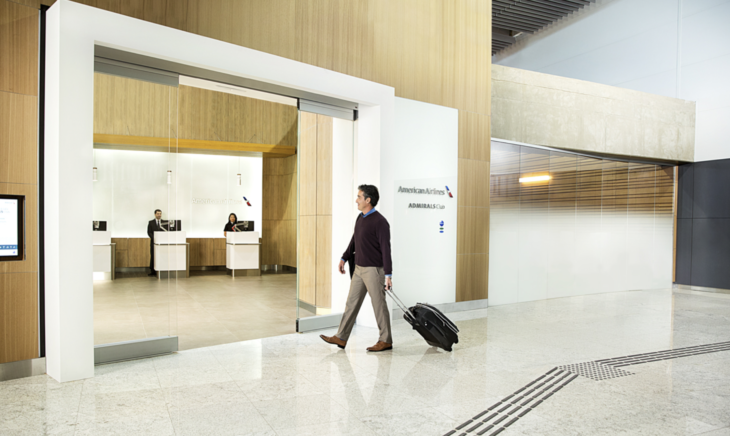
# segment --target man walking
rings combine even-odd
[[[340,273],[345,274],[344,266],[351,256],[355,256],[355,268],[345,310],[337,334],[331,337],[319,335],[324,341],[344,349],[366,294],[370,295],[380,333],[379,341],[372,347],[367,348],[368,351],[377,352],[392,349],[392,337],[389,313],[385,296],[384,285],[390,290],[392,286],[392,267],[389,224],[385,218],[374,209],[379,199],[378,189],[372,185],[360,185],[356,202],[361,215],[357,219],[353,237],[339,264]]]
[[[148,224],[147,233],[150,238],[150,272],[149,276],[155,276],[156,272],[154,268],[154,231],[162,231],[161,224],[161,210],[156,209],[154,213],[155,215],[155,219],[149,221]]]

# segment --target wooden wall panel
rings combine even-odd
[[[456,279],[457,295],[457,301],[469,301],[482,299],[486,298],[485,294],[488,284],[488,279],[489,269],[484,267],[488,265],[488,254],[457,254],[457,275]]]
[[[317,308],[331,308],[331,289],[332,257],[331,249],[332,231],[332,169],[333,121],[331,117],[302,112],[300,116],[301,128],[299,150],[299,159],[300,201],[299,208],[301,232],[302,220],[306,218],[308,225],[314,225],[315,236],[313,240],[303,237],[300,232],[299,250],[300,296],[302,291],[301,279],[305,266],[313,265],[315,294],[313,295]],[[314,240],[315,247],[305,246]],[[314,224],[310,224],[310,218],[314,218]],[[314,256],[312,260],[307,257]]]
[[[279,145],[295,147],[297,143],[297,107],[187,86],[174,87],[103,74],[95,73],[95,87],[94,134],[121,135],[133,137],[175,138],[179,129],[179,139],[185,139],[211,141]],[[178,97],[180,105],[178,117]],[[175,141],[169,144],[174,147]]]
[[[490,161],[484,161],[464,159],[458,159],[458,180],[459,192],[457,196],[457,202],[459,207],[474,207],[489,208],[490,203],[489,192]]]
[[[11,1],[3,0],[0,4],[0,91],[37,96],[38,92],[38,9],[26,6]]]
[[[489,208],[465,207],[459,209],[457,216],[458,227],[459,231],[457,234],[457,254],[489,254]]]
[[[299,299],[304,302],[312,305],[316,305],[316,273],[317,225],[317,216],[299,216],[299,256],[298,263],[299,285]]]
[[[317,115],[317,135],[316,168],[317,175],[316,186],[317,193],[316,197],[317,209],[317,215],[332,215],[332,200],[333,144],[333,118],[327,116]]]
[[[12,2],[16,3],[36,9],[40,9],[40,4],[41,4],[40,0],[9,0]]]
[[[0,274],[0,363],[30,359],[38,357],[38,309],[37,272],[28,272],[26,273]]]
[[[37,155],[38,35],[38,0],[23,0],[15,2],[0,0],[0,194],[25,195],[25,260],[0,263],[0,364],[9,362],[39,357],[38,330],[38,237]]]
[[[190,245],[190,258],[189,262],[191,267],[213,266],[226,266],[226,256],[225,252],[226,248],[225,238],[188,238],[187,241]]]
[[[296,231],[297,191],[296,187],[297,177],[296,169],[297,155],[286,158],[263,158],[262,242],[262,265],[283,265],[297,267],[297,252]]]
[[[190,258],[189,262],[191,267],[211,266],[226,266],[226,255],[225,238],[190,238],[187,240],[190,245]],[[150,258],[149,249],[149,238],[112,238],[112,242],[116,244],[116,268],[137,267],[149,267]]]
[[[302,112],[300,116],[300,140],[298,152],[299,156],[299,184],[300,206],[299,212],[300,216],[312,216],[317,214],[317,123],[318,115],[309,113]]]
[[[149,267],[150,261],[150,238],[128,238],[127,243],[127,257],[128,267]]]
[[[489,240],[490,205],[490,171],[491,148],[489,116],[465,111],[459,111],[459,141],[457,215],[458,228],[457,237],[457,278],[456,301],[466,301],[488,298]]]
[[[4,92],[0,92],[0,183],[19,183],[36,185],[37,181],[37,126],[34,122],[37,118],[37,97]]]
[[[491,92],[491,2],[476,0],[277,0],[271,1],[191,0],[167,3],[165,17],[161,17],[162,6],[149,6],[142,0],[132,3],[146,7],[119,7],[120,0],[83,0],[88,4],[217,39],[340,72],[394,87],[396,96],[460,109],[459,158],[489,162],[489,123]],[[472,182],[473,176],[460,177],[459,193],[483,205],[489,192],[483,188],[489,183],[488,176]],[[303,199],[313,198],[312,186],[308,185],[301,191]],[[474,288],[463,292],[457,287],[457,300],[464,301]],[[470,283],[485,283],[479,298],[487,298],[486,283],[481,278]],[[456,268],[459,275],[473,270],[465,266]],[[488,257],[478,257],[485,260],[481,270],[488,269]],[[315,215],[305,208],[311,204],[303,200],[306,214]],[[472,168],[466,165],[460,160],[460,168]],[[463,277],[456,282],[467,283]]]
[[[271,1],[191,0],[177,2],[154,0],[138,0],[138,6],[119,7],[119,1],[83,0],[83,3],[216,39],[262,51],[394,87],[398,96],[488,115],[490,111],[491,42],[491,2],[476,0],[275,0]]]
[[[483,161],[490,161],[491,142],[490,133],[490,118],[489,116],[467,111],[459,111],[459,158]]]
[[[281,243],[279,247],[278,255],[281,260],[279,264],[295,267],[297,266],[297,219],[292,220],[285,220],[281,222],[280,227]]]
[[[175,87],[98,73],[94,73],[94,133],[167,138],[176,136],[177,116],[177,101],[178,89]]]
[[[318,215],[316,218],[316,281],[316,306],[319,308],[331,308],[332,273],[333,266],[332,251],[332,215]]]

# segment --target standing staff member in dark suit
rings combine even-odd
[[[225,225],[224,230],[224,236],[226,236],[227,232],[235,232],[236,230],[237,217],[235,213],[231,213],[229,216],[229,222]]]
[[[337,334],[331,337],[319,335],[326,342],[344,349],[366,294],[370,295],[380,333],[379,341],[367,350],[373,352],[383,351],[392,349],[392,337],[389,312],[386,302],[384,286],[392,290],[392,266],[389,225],[386,219],[374,209],[379,199],[378,189],[372,185],[360,185],[356,202],[361,214],[357,219],[353,237],[339,264],[340,273],[345,274],[344,265],[355,252],[355,270],[353,275],[344,313]]]
[[[149,221],[148,224],[147,233],[150,239],[150,268],[151,272],[148,276],[155,276],[156,272],[154,268],[154,231],[162,231],[161,224],[161,210],[156,209],[154,213],[155,215],[155,219]]]

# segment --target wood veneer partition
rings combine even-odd
[[[38,115],[38,2],[28,1],[22,3],[0,0],[0,193],[26,196],[26,256],[24,261],[0,262],[0,364],[39,357],[38,300],[38,195],[37,153]]]
[[[262,265],[279,265],[297,268],[297,263],[297,155],[286,158],[263,158],[262,239]]]
[[[293,106],[183,85],[176,87],[99,73],[94,74],[94,139],[96,147],[131,149],[157,151],[171,149],[183,152],[216,152],[283,157],[295,154],[297,138],[297,108]]]
[[[300,118],[299,169],[299,270],[299,299],[318,308],[331,308],[332,247],[332,184],[333,118],[323,115],[301,112]]]
[[[79,0],[84,4],[295,60],[394,87],[396,96],[459,109],[459,242],[457,246],[457,302],[487,298],[488,242],[491,76],[491,2],[479,0],[279,0],[264,1],[190,0],[171,1],[135,0]],[[43,4],[52,4],[54,0],[43,0]],[[476,244],[464,242],[478,240]]]

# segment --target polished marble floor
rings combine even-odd
[[[368,355],[364,348],[377,341],[377,330],[357,326],[345,351],[328,345],[318,338],[319,333],[334,334],[334,330],[289,335],[196,349],[156,358],[99,366],[93,379],[61,384],[42,376],[0,383],[0,434],[117,435],[443,435],[557,366],[624,356],[730,341],[730,295],[682,289],[668,289],[583,296],[501,306],[449,315],[461,328],[460,341],[451,354],[429,347],[402,321],[394,323],[394,351]],[[631,375],[598,381],[581,375],[502,431],[499,435],[730,435],[730,350],[625,366]],[[479,434],[465,427],[453,434]]]
[[[296,274],[267,274],[257,277],[231,277],[223,271],[191,271],[190,279],[159,279],[141,274],[119,274],[115,281],[94,281],[94,333],[95,345],[155,337],[177,335],[179,339],[179,348],[183,350],[295,333],[297,315]]]

